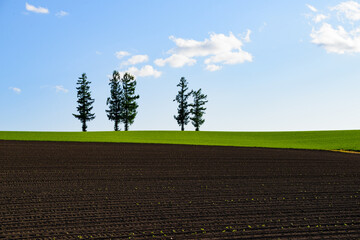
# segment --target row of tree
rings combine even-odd
[[[136,82],[135,77],[128,73],[125,73],[121,79],[119,71],[114,71],[109,83],[110,87],[110,97],[108,97],[106,103],[110,107],[106,111],[108,119],[114,122],[114,130],[119,132],[119,124],[123,122],[125,131],[128,131],[129,127],[134,121],[137,114],[138,105],[136,101],[140,96],[135,94]],[[187,86],[188,84],[185,78],[183,76],[177,86],[181,88],[180,89],[174,100],[178,102],[178,115],[174,116],[182,131],[184,131],[184,127],[191,121],[194,126],[196,131],[199,131],[200,127],[205,121],[203,118],[206,108],[204,106],[208,101],[206,100],[207,96],[201,93],[201,89],[195,91],[193,90],[189,91]],[[91,112],[93,108],[94,99],[91,96],[90,86],[91,82],[87,80],[86,72],[77,80],[77,104],[78,102],[77,110],[78,114],[73,114],[73,116],[81,121],[82,125],[82,131],[87,132],[87,122],[95,119],[95,114]],[[193,103],[189,103],[188,98],[193,95]]]
[[[134,122],[137,112],[138,105],[136,101],[140,96],[135,94],[136,81],[133,76],[128,73],[123,74],[125,75],[120,80],[120,73],[114,70],[113,75],[111,80],[110,78],[110,97],[107,98],[106,104],[109,105],[109,110],[105,110],[110,121],[114,121],[114,130],[116,131],[120,130],[118,126],[120,122],[124,123],[125,131],[128,131],[130,125]]]
[[[190,119],[196,131],[199,131],[200,126],[206,121],[203,118],[206,109],[204,106],[207,102],[207,95],[201,94],[201,88],[195,92],[194,90],[188,91],[188,83],[183,76],[177,86],[181,88],[173,101],[177,101],[179,103],[178,108],[178,115],[174,115],[174,117],[181,128],[181,131],[184,131],[184,127],[188,124]],[[193,103],[191,104],[188,103],[188,98],[192,95],[193,97]],[[190,111],[189,109],[190,106]]]

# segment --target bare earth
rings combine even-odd
[[[0,141],[0,239],[127,239],[169,238],[178,239],[290,239],[360,239],[360,155],[334,152],[302,150],[171,145],[139,144],[39,142]]]

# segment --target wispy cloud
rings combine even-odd
[[[323,14],[317,14],[313,19],[314,22],[317,23],[318,23],[330,17]]]
[[[55,85],[56,92],[60,92],[67,93],[68,91],[68,89],[66,89],[61,85],[57,85],[56,87]]]
[[[50,11],[46,8],[42,7],[36,7],[27,3],[25,5],[27,11],[38,13],[44,14],[48,14],[49,12]]]
[[[211,64],[206,66],[206,70],[211,71],[211,72],[220,70],[222,67],[214,64]]]
[[[251,41],[250,38],[251,30],[248,29],[246,34],[244,38],[243,39],[244,42],[250,42]]]
[[[313,12],[317,12],[318,10],[313,6],[309,4],[306,4],[307,7]]]
[[[192,58],[190,58],[184,55],[176,54],[174,54],[169,57],[165,59],[156,59],[154,62],[156,65],[162,67],[168,64],[172,67],[174,68],[178,68],[182,67],[186,65],[191,66],[195,64],[196,62],[196,60]]]
[[[126,61],[122,62],[121,65],[133,65],[145,62],[147,62],[149,59],[148,55],[135,55],[133,56]]]
[[[242,49],[243,42],[250,42],[250,36],[251,32],[249,29],[242,40],[236,37],[230,32],[228,36],[221,34],[211,33],[210,38],[202,41],[199,41],[191,39],[184,39],[171,36],[168,38],[175,43],[176,47],[167,52],[172,55],[165,59],[161,58],[155,60],[154,63],[159,66],[164,66],[168,64],[172,67],[182,67],[186,65],[190,66],[195,64],[198,57],[208,57],[203,61],[207,65],[211,65],[215,63],[220,64],[239,64],[247,61],[252,62],[252,55]],[[215,68],[214,67],[205,68],[210,71]]]
[[[125,51],[119,51],[115,53],[115,56],[119,59],[120,59],[126,56],[130,55],[130,53]]]
[[[63,17],[69,15],[69,13],[62,10],[58,12],[55,14],[57,17]]]
[[[102,52],[98,51],[96,51],[94,52],[98,55],[102,55]]]
[[[338,16],[344,15],[343,16],[347,19],[352,21],[356,21],[360,20],[360,5],[358,2],[352,1],[346,1],[348,2],[343,2],[329,9],[337,11]]]
[[[16,87],[9,87],[9,89],[13,90],[15,93],[20,94],[21,93],[21,89]]]
[[[160,77],[162,73],[162,72],[156,70],[150,65],[145,65],[145,66],[139,69],[135,67],[131,67],[127,70],[123,72],[121,72],[121,76],[122,75],[126,72],[130,73],[136,76],[137,77],[147,77],[152,76],[156,78]]]
[[[265,28],[267,26],[267,22],[265,22],[260,26],[259,31],[260,32],[262,32]]]

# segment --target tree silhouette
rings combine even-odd
[[[125,131],[128,131],[129,125],[133,124],[135,118],[137,114],[136,108],[137,110],[138,106],[138,105],[136,101],[139,97],[139,95],[135,95],[136,82],[135,77],[128,73],[125,73],[121,80],[122,81],[122,85],[123,97],[121,103],[122,108],[121,117],[122,122],[124,123]]]
[[[189,115],[190,113],[188,109],[189,104],[188,104],[187,100],[191,94],[191,92],[188,93],[188,86],[187,88],[188,83],[184,77],[181,77],[180,82],[176,85],[181,88],[180,89],[177,94],[175,99],[172,101],[176,101],[179,103],[178,108],[178,116],[174,115],[174,117],[181,128],[181,131],[184,131],[184,126],[188,124],[189,120]]]
[[[77,91],[77,96],[78,100],[77,101],[78,105],[77,110],[79,114],[73,114],[73,116],[80,120],[82,124],[82,131],[85,132],[87,131],[87,127],[86,122],[89,121],[93,120],[95,118],[95,114],[90,112],[93,109],[92,104],[93,104],[95,100],[91,98],[90,85],[91,81],[87,81],[87,78],[86,73],[83,73],[81,77],[80,76],[77,82],[78,87],[76,87]]]
[[[110,97],[107,98],[107,100],[106,104],[109,105],[109,110],[104,110],[107,112],[107,116],[109,120],[114,121],[114,129],[115,131],[119,131],[119,127],[118,126],[121,121],[121,119],[123,111],[123,105],[122,107],[123,99],[123,92],[121,86],[120,75],[118,71],[114,71],[113,74],[112,79],[110,79]]]
[[[206,108],[202,106],[204,106],[208,101],[206,99],[207,97],[208,96],[201,93],[201,88],[197,91],[192,91],[192,93],[194,100],[193,104],[190,104],[191,107],[190,112],[192,115],[190,118],[194,127],[195,127],[195,131],[199,131],[200,126],[205,122],[205,119],[202,118],[205,113]]]

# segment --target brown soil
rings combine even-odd
[[[145,239],[149,238],[198,239],[290,239],[360,239],[360,155],[321,151],[248,148],[169,145],[141,144],[81,143],[0,141],[0,239],[105,239]]]

